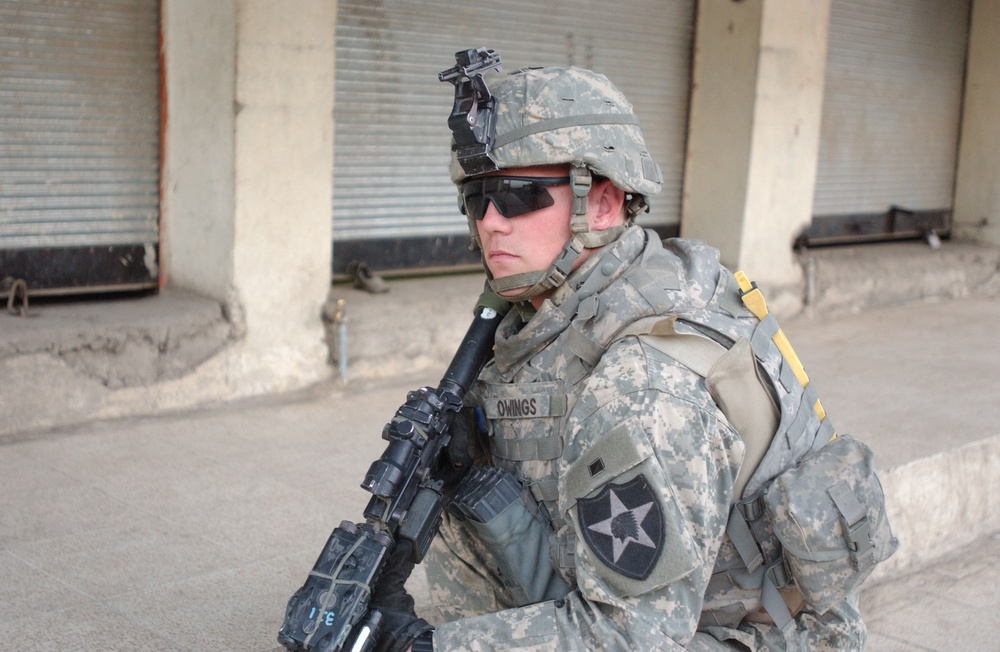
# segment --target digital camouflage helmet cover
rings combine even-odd
[[[586,222],[587,196],[594,176],[605,177],[626,193],[627,222],[648,208],[648,198],[661,190],[661,171],[648,152],[637,119],[627,98],[602,74],[576,67],[524,68],[500,79],[493,88],[488,88],[482,76],[488,71],[500,69],[500,58],[494,51],[483,48],[456,53],[457,66],[439,74],[439,79],[456,84],[456,99],[449,122],[453,135],[450,177],[459,186],[467,179],[506,169],[558,164],[569,164],[574,199],[570,223],[571,237],[549,269],[490,280],[494,292],[528,288],[509,300],[522,301],[562,284],[583,249],[601,247],[617,239],[625,226],[592,232]],[[469,226],[474,248],[481,248],[475,220],[469,215]]]

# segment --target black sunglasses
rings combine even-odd
[[[554,205],[554,200],[546,187],[570,183],[570,177],[489,176],[466,181],[461,185],[460,207],[464,214],[478,220],[484,219],[490,201],[492,202],[500,214],[509,219]]]

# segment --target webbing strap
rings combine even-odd
[[[743,306],[739,289],[732,276],[724,271],[721,275],[719,284],[723,286],[719,298],[719,306],[733,317],[738,317]]]
[[[545,276],[545,272],[535,271],[522,273],[496,278],[491,280],[491,287],[497,293],[525,287],[532,287]]]
[[[830,441],[837,437],[830,420],[823,420],[820,425],[820,429],[815,439],[812,449],[817,451]]]
[[[595,367],[606,352],[606,349],[596,342],[588,337],[575,325],[571,325],[567,330],[567,337],[566,344],[568,349],[591,368]]]
[[[862,570],[875,564],[875,551],[871,526],[867,513],[845,481],[841,480],[826,490],[844,519],[844,534],[848,543],[852,560],[858,569]]]
[[[731,509],[726,531],[728,535],[748,572],[752,573],[763,564],[763,556],[749,527],[741,511],[735,506]]]
[[[544,478],[539,480],[528,481],[528,486],[531,493],[537,502],[552,502],[558,500],[559,496],[558,487],[558,478]]]
[[[818,431],[820,427],[817,413],[813,409],[818,401],[813,388],[809,386],[803,390],[798,407],[795,412],[795,417],[785,434],[790,448],[796,450],[796,444],[800,438]]]
[[[583,234],[589,230],[589,225],[587,221],[588,195],[592,185],[592,177],[589,170],[586,166],[573,165],[570,170],[570,182],[573,193],[570,224],[570,232],[575,236]]]
[[[564,535],[559,537],[559,549],[557,553],[557,562],[560,568],[567,569],[575,569],[575,549],[576,537],[571,527]]]
[[[777,322],[771,315],[765,315],[760,321],[751,335],[750,340],[753,351],[763,352],[768,350],[768,345],[772,342],[779,329]]]
[[[788,393],[794,393],[794,385],[797,381],[792,370],[791,366],[783,362],[779,371],[779,381]]]
[[[521,302],[561,285],[569,275],[572,270],[572,266],[581,253],[583,246],[579,239],[574,237],[569,240],[548,270],[528,272],[497,278],[490,278],[489,283],[491,288],[494,292],[499,293],[524,287],[528,289],[514,296],[504,296],[506,300],[512,303]]]
[[[862,519],[866,517],[866,513],[863,507],[851,491],[848,485],[843,481],[839,481],[828,489],[828,493],[849,525],[853,526]]]
[[[786,642],[786,650],[793,650],[800,649],[795,645],[796,633],[796,623],[788,609],[787,605],[779,592],[778,588],[788,583],[783,564],[783,560],[781,557],[766,569],[762,583],[761,604],[774,621],[776,626],[780,629]]]

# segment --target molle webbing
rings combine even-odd
[[[785,366],[790,369],[801,386],[809,392],[811,398],[815,397],[815,391],[811,388],[808,377],[802,364],[787,338],[768,311],[762,294],[755,283],[750,282],[743,271],[737,271],[734,276],[740,288],[743,303],[763,323],[767,321],[773,332],[771,337],[781,354],[785,362]],[[815,398],[812,407],[820,423],[824,422],[826,418],[825,411],[819,399]],[[837,435],[832,432],[831,439]],[[787,387],[783,378],[782,383]]]
[[[563,449],[563,443],[558,433],[547,437],[527,439],[505,439],[494,437],[491,441],[491,452],[498,458],[511,461],[547,460],[555,460],[561,456]]]

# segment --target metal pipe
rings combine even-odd
[[[814,258],[805,252],[805,271],[806,279],[805,300],[804,302],[806,306],[812,306],[816,298],[815,295],[816,289],[815,285],[816,281],[816,264]]]
[[[340,298],[337,302],[337,308],[335,313],[334,322],[337,327],[337,348],[338,352],[337,356],[339,377],[344,385],[346,386],[348,378],[347,353],[348,347],[347,338],[348,338],[346,309],[344,300]]]

